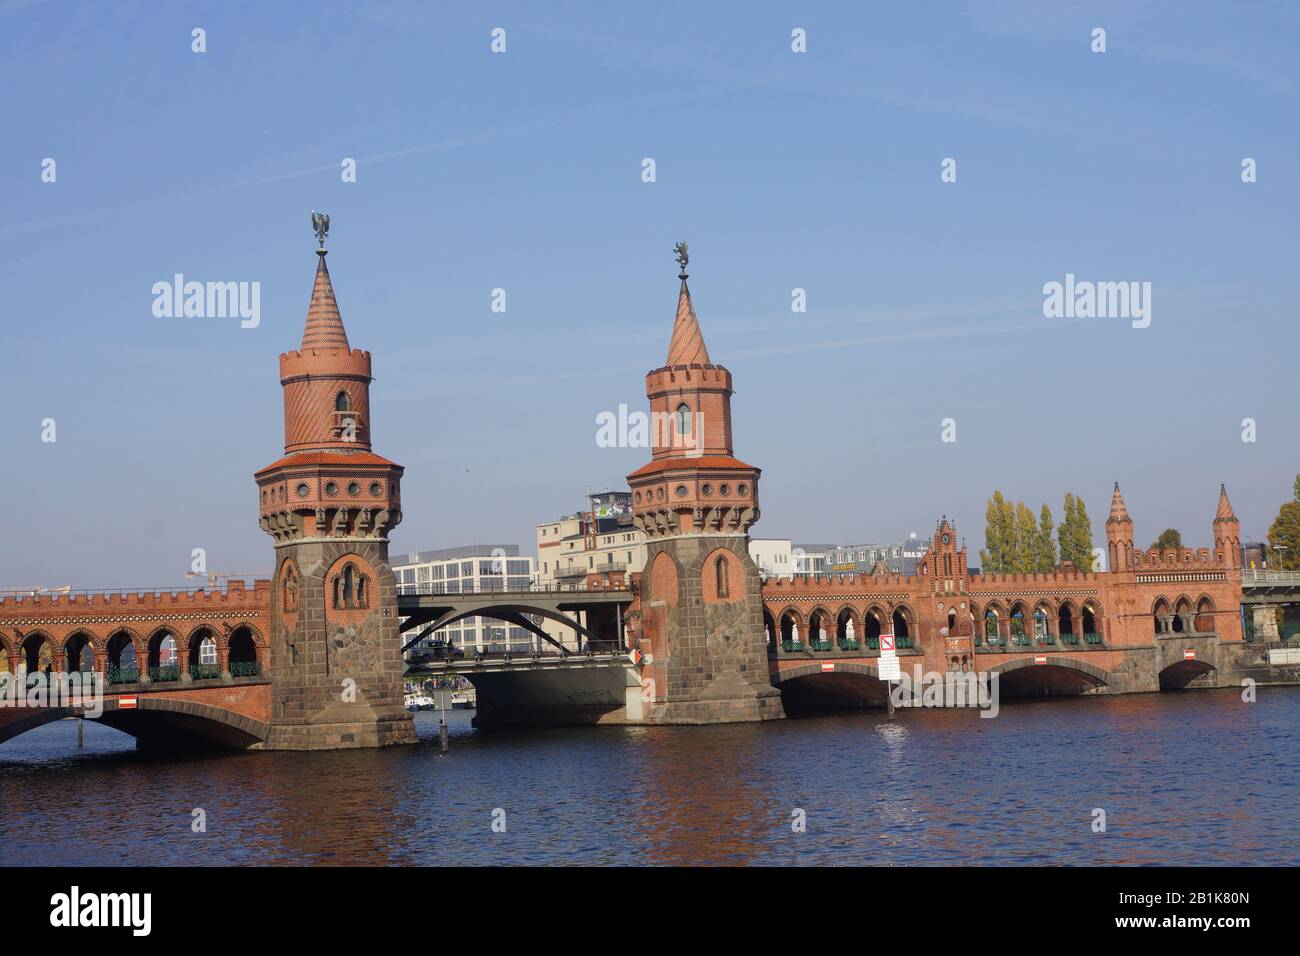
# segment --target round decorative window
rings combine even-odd
[[[713,494],[713,489],[711,484],[705,483],[701,489],[703,496],[708,497]]]
[[[370,494],[374,497],[379,497],[382,492],[382,485],[378,482],[372,482],[369,488]]]
[[[950,535],[945,532],[942,536],[942,543],[946,545],[950,543]]]
[[[310,486],[305,482],[297,484],[296,492],[299,497],[307,497],[310,492]]]
[[[688,490],[687,486],[683,485],[679,485],[675,490],[676,496],[680,498],[684,497],[688,494]]]
[[[635,502],[639,505],[641,502],[642,497],[641,492],[638,491],[635,495]]]
[[[742,483],[737,486],[737,491],[738,495],[743,496],[747,495],[748,489],[747,485]]]
[[[336,495],[338,491],[338,487],[336,483],[332,481],[327,483],[325,490],[327,494],[331,496]]]
[[[354,481],[349,484],[347,490],[349,495],[356,496],[360,493],[360,484]]]
[[[730,494],[730,486],[724,482],[720,487],[719,491],[722,496],[726,496]]]
[[[665,497],[665,490],[661,487],[656,490],[656,497],[662,501]]]

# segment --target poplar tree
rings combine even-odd
[[[1045,503],[1041,509],[1039,526],[1036,541],[1034,570],[1040,573],[1049,573],[1054,569],[1056,562],[1056,545],[1053,537],[1054,527],[1053,519],[1049,508]]]
[[[1025,573],[1031,571],[1036,563],[1038,524],[1031,510],[1022,502],[1018,502],[1015,507],[1016,546],[1012,563],[1012,570],[1017,573]]]
[[[1070,561],[1079,571],[1091,571],[1093,561],[1092,527],[1082,499],[1070,493],[1066,493],[1064,501],[1064,518],[1057,530],[1061,561]]]
[[[988,500],[986,511],[985,549],[980,552],[981,568],[984,573],[995,574],[1007,573],[1011,570],[1012,554],[1015,544],[1014,512],[1011,504],[1005,500],[1000,491],[995,491],[993,496]]]

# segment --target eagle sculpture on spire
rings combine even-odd
[[[328,214],[317,213],[314,209],[311,213],[312,226],[322,249],[324,248],[325,240],[329,230],[330,222],[330,218]]]

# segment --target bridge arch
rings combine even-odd
[[[519,626],[521,617],[535,615],[569,628],[582,637],[586,637],[589,644],[610,644],[609,640],[601,636],[562,612],[532,605],[517,603],[474,607],[459,611],[448,611],[431,622],[423,622],[410,630],[417,632],[403,645],[402,652],[408,652],[425,634],[431,634],[466,618],[476,616],[490,618]]]
[[[875,666],[864,662],[836,660],[833,671],[824,671],[821,663],[804,664],[772,673],[771,682],[781,692],[783,705],[789,710],[812,710],[840,708],[884,707],[888,688],[879,678]]]
[[[82,708],[66,707],[41,708],[12,717],[0,724],[0,744],[45,724],[68,717],[83,717],[106,725],[135,737],[140,749],[248,749],[265,741],[269,732],[269,724],[223,708],[190,700],[180,699],[168,694],[139,696],[136,709],[118,709],[116,697],[105,700],[103,713],[96,717],[88,716]]]
[[[1050,655],[1046,664],[1040,664],[1031,656],[1005,661],[988,668],[988,673],[999,673],[1000,692],[1010,697],[1074,695],[1103,692],[1111,685],[1113,678],[1109,671],[1088,662],[1057,655]]]

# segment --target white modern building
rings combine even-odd
[[[391,563],[397,582],[398,593],[450,594],[529,590],[535,583],[536,564],[532,556],[520,556],[518,545],[472,545],[392,556]],[[474,616],[463,619],[429,634],[421,644],[428,647],[431,642],[442,641],[463,649],[466,653],[532,646],[536,638],[525,629],[493,619]],[[422,645],[417,645],[413,650],[418,652]]]

